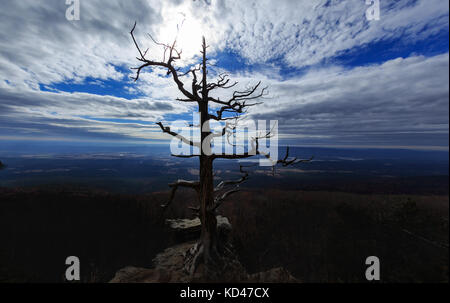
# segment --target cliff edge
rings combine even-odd
[[[271,269],[267,271],[249,274],[239,261],[232,246],[230,237],[231,225],[226,217],[217,216],[218,231],[220,236],[227,246],[229,253],[226,258],[225,267],[212,278],[211,275],[205,276],[202,263],[194,274],[190,275],[185,269],[185,260],[190,251],[195,245],[200,232],[200,220],[197,218],[192,220],[186,219],[179,219],[165,220],[172,230],[174,240],[177,244],[166,249],[157,255],[153,260],[153,264],[152,268],[141,268],[128,266],[117,271],[110,283],[178,283],[207,282],[278,283],[295,283],[300,282],[295,278],[285,269],[280,267]]]

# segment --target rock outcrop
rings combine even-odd
[[[194,274],[190,275],[185,269],[185,260],[189,252],[196,243],[195,239],[199,238],[201,226],[198,218],[192,220],[186,219],[172,219],[166,221],[173,231],[175,241],[179,243],[166,249],[157,255],[153,260],[153,267],[149,269],[134,267],[126,267],[119,270],[110,282],[113,283],[179,283],[202,282],[255,282],[253,283],[266,282],[295,283],[299,281],[295,278],[286,270],[282,268],[276,268],[263,272],[252,274],[248,274],[234,253],[232,248],[230,236],[231,226],[227,218],[221,216],[217,216],[217,220],[219,237],[226,243],[229,253],[226,258],[225,266],[217,278],[205,277],[202,273],[204,272],[202,263]]]
[[[175,243],[180,243],[197,239],[200,237],[201,227],[201,223],[198,217],[194,219],[167,219],[166,224],[172,229],[173,236]],[[217,221],[217,225],[218,233],[224,242],[230,241],[229,236],[230,236],[232,227],[228,219],[225,217],[219,215],[216,217]]]

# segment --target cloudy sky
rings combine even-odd
[[[170,42],[178,35],[177,45],[184,51],[179,67],[187,68],[198,59],[202,34],[206,37],[210,61],[214,64],[210,77],[225,70],[244,87],[261,80],[270,89],[261,106],[251,108],[248,115],[255,119],[279,120],[279,133],[284,142],[295,145],[316,146],[408,147],[448,150],[449,111],[449,4],[443,0],[380,0],[380,20],[367,20],[366,11],[369,7],[364,0],[208,1],[98,0],[80,0],[80,20],[67,20],[66,11],[69,7],[64,0],[2,0],[0,6],[0,142],[10,140],[89,142],[124,142],[159,143],[166,139],[154,122],[187,118],[192,108],[173,100],[181,96],[162,70],[146,70],[135,84],[130,78],[137,63],[137,52],[128,33],[136,20],[136,37],[153,59],[161,58],[162,52],[150,39],[148,34],[163,42]]]

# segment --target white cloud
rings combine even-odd
[[[136,51],[128,34],[135,20],[139,23],[135,33],[142,47],[150,46],[149,54],[157,59],[162,57],[161,51],[146,37],[147,32],[163,42],[170,42],[182,22],[178,42],[183,51],[184,64],[189,64],[200,49],[200,36],[206,36],[211,56],[227,48],[235,51],[251,64],[276,60],[258,72],[233,75],[244,85],[261,80],[270,87],[271,97],[254,117],[276,118],[283,119],[283,130],[292,137],[313,138],[333,137],[341,142],[365,140],[368,135],[375,141],[390,133],[390,140],[404,140],[407,144],[438,137],[441,143],[448,131],[448,54],[427,58],[418,56],[347,70],[340,67],[315,65],[348,50],[374,42],[397,38],[406,44],[415,43],[448,28],[448,2],[440,0],[397,1],[393,2],[381,0],[381,21],[369,22],[365,19],[366,4],[364,0],[328,1],[268,1],[200,1],[113,0],[107,1],[81,0],[81,20],[70,22],[65,19],[65,0],[21,1],[5,0],[0,5],[0,134],[34,132],[67,134],[78,131],[81,136],[104,134],[136,138],[149,138],[147,125],[92,121],[79,117],[116,118],[147,121],[163,120],[165,113],[178,114],[187,110],[187,105],[169,101],[180,96],[172,82],[165,78],[162,71],[144,72],[136,87],[127,82],[126,89],[131,92],[140,92],[144,97],[134,100],[80,93],[45,92],[39,91],[39,84],[49,85],[53,83],[72,81],[83,82],[87,76],[97,80],[112,79],[126,82],[127,73],[115,68],[136,66]],[[306,75],[284,80],[279,75],[281,63],[296,67],[314,66]]]
[[[294,137],[300,134],[306,136],[326,135],[334,137],[333,141],[355,140],[353,141],[387,140],[420,144],[429,144],[432,139],[442,145],[448,145],[449,84],[449,53],[429,58],[418,56],[405,59],[400,58],[380,64],[355,68],[350,70],[334,67],[310,72],[300,78],[295,78],[284,81],[265,79],[270,88],[272,98],[256,109],[250,108],[251,117],[265,119],[279,119],[283,132]]]
[[[366,1],[358,0],[336,1],[268,1],[211,1],[210,6],[203,1],[152,1],[141,0],[127,1],[113,0],[109,1],[81,0],[81,20],[69,22],[65,18],[66,5],[64,0],[34,1],[2,1],[0,13],[0,79],[19,84],[51,83],[72,79],[80,80],[88,76],[101,79],[119,79],[124,75],[114,70],[113,65],[135,66],[136,52],[129,36],[129,31],[134,21],[138,21],[137,37],[142,45],[151,47],[149,53],[160,59],[161,53],[145,34],[149,33],[162,42],[171,42],[177,31],[177,26],[182,24],[179,35],[179,44],[187,63],[200,50],[200,36],[205,35],[213,52],[227,47],[235,50],[251,63],[281,58],[291,65],[299,67],[318,63],[322,60],[336,55],[340,52],[375,41],[401,36],[404,41],[414,42],[448,27],[448,2],[439,0],[420,0],[411,5],[406,5],[411,1],[403,0],[393,3],[381,1],[382,14],[379,22],[369,22],[365,19]]]

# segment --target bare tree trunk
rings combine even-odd
[[[214,189],[212,167],[212,159],[207,156],[200,156],[200,200],[200,218],[202,225],[200,243],[203,247],[203,255],[206,267],[217,257],[217,247],[218,243],[217,238],[217,222],[214,209],[213,210],[214,198]]]
[[[217,221],[214,208],[214,191],[213,168],[213,158],[210,156],[205,154],[204,147],[202,144],[200,159],[200,218],[202,225],[200,243],[203,247],[203,254],[205,266],[208,268],[218,256]],[[206,43],[203,36],[202,51],[202,100],[199,104],[201,135],[201,142],[206,144],[206,148],[211,147],[211,143],[208,140],[208,135],[210,134],[209,121],[210,120],[208,108],[207,72]]]
[[[217,270],[221,269],[216,267],[221,263],[220,259],[220,246],[217,229],[217,222],[214,205],[214,190],[213,167],[213,157],[209,156],[202,148],[199,159],[200,165],[198,195],[199,193],[199,216],[201,223],[201,235],[199,241],[190,251],[185,265],[187,270],[192,274],[194,274],[199,263],[203,263],[206,271],[205,274],[213,273]],[[208,142],[208,136],[210,133],[209,126],[209,118],[207,114],[207,103],[199,104],[200,118],[201,125],[206,125],[206,127],[201,129],[201,142]],[[207,145],[210,143],[204,143]]]

